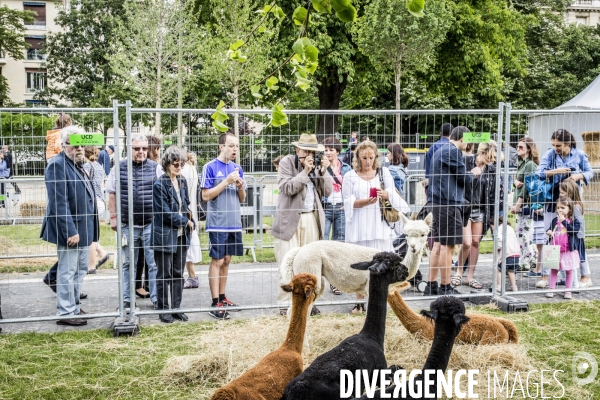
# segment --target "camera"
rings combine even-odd
[[[323,154],[321,153],[315,153],[314,158],[314,164],[313,164],[315,168],[320,166],[323,156]]]

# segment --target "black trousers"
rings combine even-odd
[[[157,251],[154,252],[154,256],[157,267],[157,309],[169,309],[169,298],[170,300],[171,308],[175,309],[180,308],[182,297],[184,281],[183,274],[187,253],[188,246],[184,244],[185,242],[185,236],[183,235],[178,237],[175,253],[168,253]],[[169,287],[170,289],[170,297],[169,294]]]
[[[138,251],[138,261],[136,265],[136,271],[135,290],[142,288],[149,292],[148,266],[145,260],[145,256],[144,251]]]

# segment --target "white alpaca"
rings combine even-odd
[[[350,268],[350,264],[369,261],[381,250],[347,243],[327,241],[316,241],[299,248],[294,248],[286,253],[280,265],[280,276],[281,282],[290,282],[293,276],[302,273],[309,273],[317,276],[317,284],[316,293],[318,298],[323,294],[325,286],[323,278],[327,279],[330,284],[346,293],[356,293],[368,296],[369,271],[361,271]],[[418,269],[423,252],[427,244],[427,238],[432,220],[432,213],[423,220],[409,220],[404,214],[400,212],[401,219],[404,224],[404,231],[407,239],[408,251],[403,261],[409,272],[408,280],[414,276]]]

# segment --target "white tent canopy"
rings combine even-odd
[[[581,92],[573,98],[555,109],[560,110],[600,110],[600,74],[596,79]]]
[[[543,154],[546,149],[550,148],[550,138],[553,131],[559,128],[567,129],[574,134],[579,148],[583,148],[583,144],[582,133],[592,131],[600,131],[600,76],[599,76],[581,92],[570,100],[551,111],[541,111],[538,113],[530,114],[528,118],[528,135],[535,141],[538,146],[538,150]]]

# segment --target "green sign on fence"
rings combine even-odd
[[[83,134],[71,134],[69,138],[70,138],[70,145],[75,146],[100,146],[104,145],[104,135],[100,133],[98,134],[92,134],[85,133]]]
[[[490,142],[491,134],[490,132],[464,132],[463,135],[463,142],[466,143],[486,143]]]

